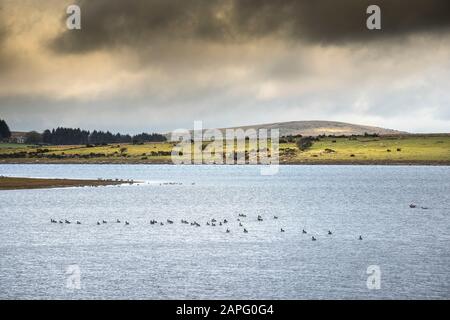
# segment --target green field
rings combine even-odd
[[[423,164],[450,165],[450,135],[443,134],[439,135],[415,135],[368,137],[361,136],[355,137],[342,137],[338,138],[324,137],[313,143],[312,147],[305,151],[300,151],[294,143],[280,143],[280,163],[285,164]],[[84,146],[29,146],[21,144],[0,144],[0,163],[150,163],[171,163],[170,153],[175,143],[167,142],[157,142],[159,143],[131,144],[114,144],[90,147]]]

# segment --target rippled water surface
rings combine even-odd
[[[276,176],[261,176],[258,166],[95,165],[0,165],[0,175],[40,177],[87,178],[121,178],[145,181],[143,185],[101,187],[0,191],[0,298],[40,299],[45,298],[174,299],[178,298],[285,299],[332,298],[450,298],[450,167],[356,166],[282,166]],[[380,266],[380,290],[369,290],[367,286],[367,268],[372,265]],[[80,270],[80,289],[66,287],[75,274],[73,265]],[[82,225],[49,223],[51,218],[81,221]],[[206,222],[213,218],[218,221],[229,220],[226,225],[207,226]],[[173,220],[174,224],[150,225],[151,218],[160,221]],[[179,223],[181,219],[199,222],[199,227]],[[239,214],[248,215],[240,220],[249,233],[244,233],[237,220]],[[409,208],[409,203],[416,203],[418,208]],[[96,225],[100,220],[107,220],[106,224]],[[263,216],[263,221],[257,222],[257,215]],[[318,241],[310,241],[313,234]]]

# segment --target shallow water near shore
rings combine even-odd
[[[131,179],[147,182],[141,185],[0,191],[0,298],[37,299],[129,299],[301,299],[344,298],[357,299],[450,298],[450,166],[281,166],[278,175],[260,176],[260,166],[206,166],[142,165],[0,165],[0,175],[49,178],[110,179]],[[372,265],[380,266],[380,290],[372,290],[367,287],[367,268]],[[80,289],[67,287],[71,266],[78,266],[80,273]],[[181,219],[199,222],[200,227],[180,223]],[[71,224],[50,223],[50,219],[71,220]],[[215,227],[205,225],[212,217],[218,221]],[[163,226],[149,224],[152,219],[165,222]],[[244,233],[237,217],[249,232]],[[410,203],[418,204],[416,209],[409,208]],[[257,222],[257,215],[263,216],[263,221]],[[225,218],[229,223],[219,225]]]

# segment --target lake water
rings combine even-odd
[[[154,299],[224,299],[395,298],[450,298],[450,167],[400,166],[282,166],[278,175],[262,177],[258,166],[93,165],[0,165],[0,175],[73,178],[121,178],[145,181],[143,185],[30,190],[0,191],[0,298],[39,299],[47,298]],[[381,289],[368,289],[368,266],[378,266],[381,274],[372,275]],[[82,221],[82,225],[49,223],[51,218]],[[225,225],[207,226],[206,222],[212,218],[230,221]],[[150,225],[151,218],[160,221],[173,220],[174,224]],[[181,219],[200,222],[200,227],[180,223]],[[240,220],[249,233],[244,233],[237,220],[239,214],[248,215]],[[416,209],[409,208],[410,203],[418,204]],[[108,220],[106,224],[96,225],[100,220]],[[318,241],[310,241],[313,234]],[[258,214],[264,219],[258,223]]]

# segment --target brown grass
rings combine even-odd
[[[32,178],[6,177],[0,176],[0,190],[28,189],[45,188],[77,187],[88,186],[97,186],[116,185],[126,183],[134,183],[127,181],[128,182],[117,180],[93,180],[71,179],[54,179]]]

